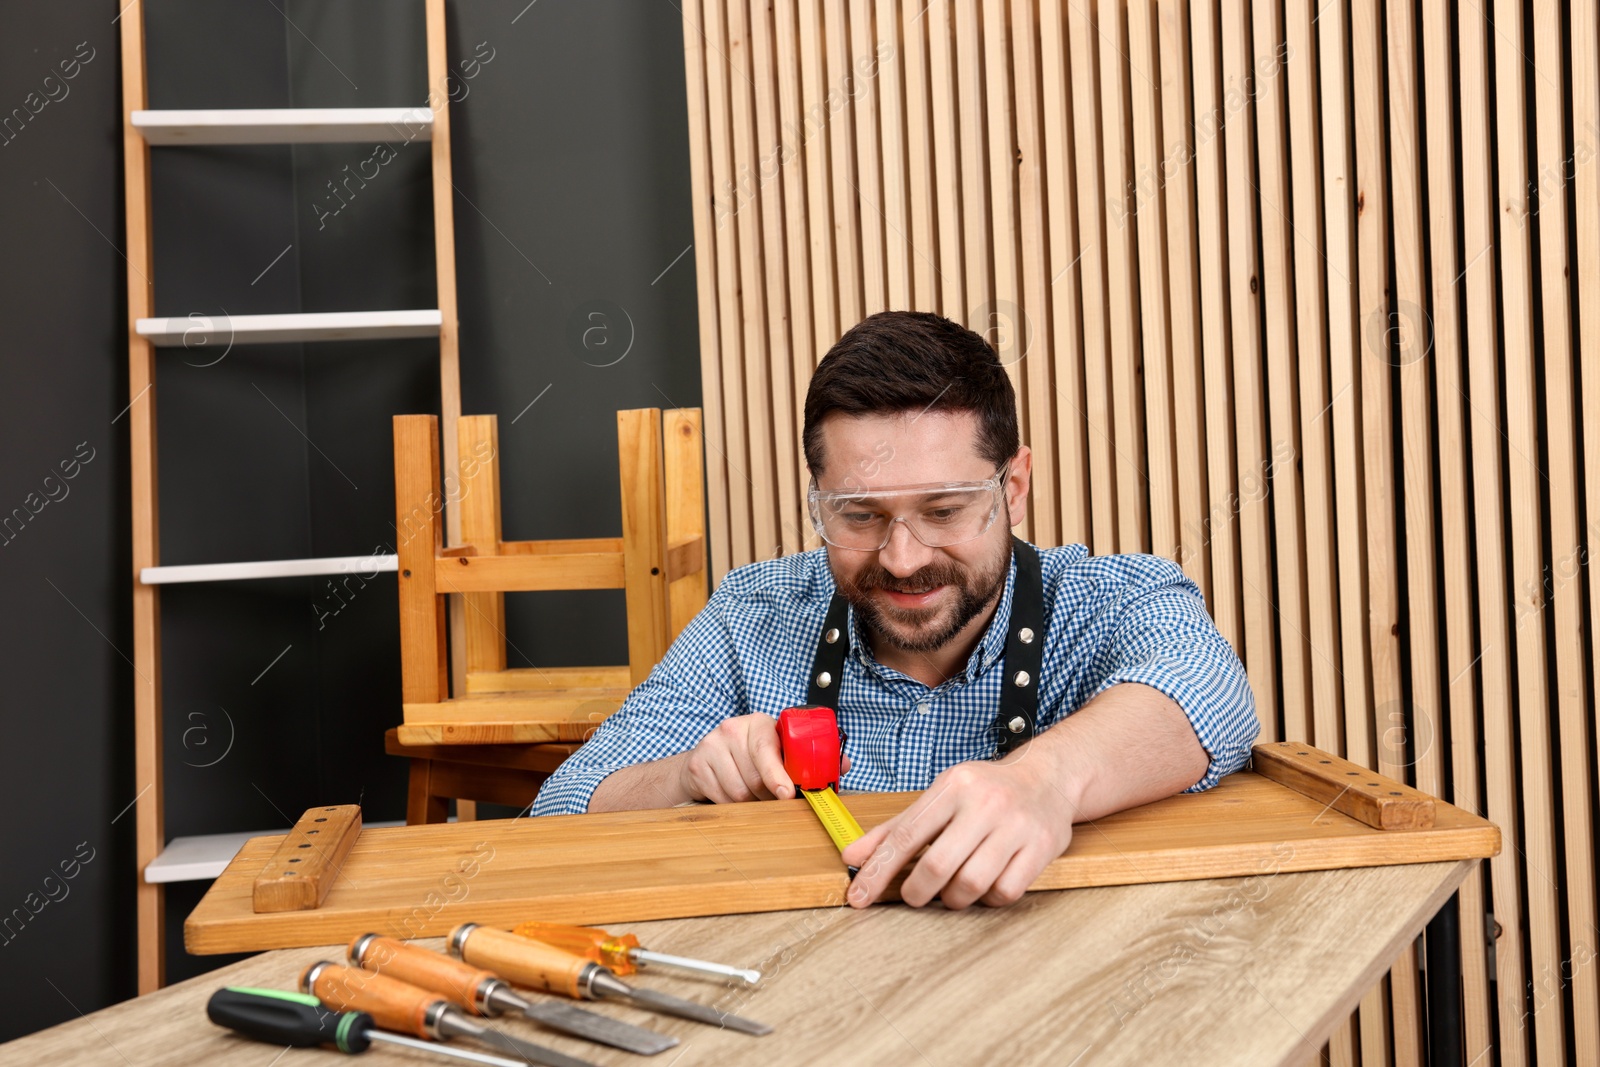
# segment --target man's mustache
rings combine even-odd
[[[899,592],[923,590],[936,586],[961,584],[962,574],[956,567],[930,565],[905,578],[897,577],[878,565],[874,565],[871,569],[860,574],[850,583],[860,592],[865,593],[879,588]]]

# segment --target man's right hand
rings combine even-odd
[[[604,778],[594,791],[587,810],[591,812],[673,806],[687,801],[721,803],[793,798],[797,795],[793,782],[784,769],[775,718],[755,712],[723,720],[691,750],[648,763],[624,768]],[[847,755],[842,760],[841,774],[849,771],[850,761]]]
[[[758,799],[788,799],[795,796],[794,786],[783,765],[776,720],[764,714],[755,713],[725,719],[685,755],[681,766],[682,786],[691,799],[722,803],[740,802]]]

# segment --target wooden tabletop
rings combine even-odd
[[[1252,877],[1033,892],[1012,908],[959,912],[885,904],[861,911],[838,907],[629,924],[649,949],[761,968],[766,978],[749,993],[659,971],[638,983],[691,997],[775,1025],[772,1036],[754,1038],[607,1003],[592,1008],[680,1036],[680,1046],[649,1060],[556,1035],[525,1021],[502,1021],[505,1031],[602,1064],[644,1065],[873,1063],[936,1064],[1152,1064],[1180,1058],[1191,1063],[1272,1064],[1305,1062],[1466,876],[1476,860],[1289,873],[1267,867]],[[244,1041],[208,1023],[203,1004],[215,989],[231,984],[291,987],[305,964],[341,953],[342,947],[275,950],[0,1047],[0,1064],[206,1064],[263,1067],[343,1060],[332,1051],[280,1049]],[[464,1062],[376,1047],[359,1062],[369,1066]]]

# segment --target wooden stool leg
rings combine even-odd
[[[448,798],[433,795],[432,782],[432,760],[413,758],[410,762],[410,771],[407,806],[407,825],[446,822],[448,815]]]

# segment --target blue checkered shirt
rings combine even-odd
[[[689,750],[725,718],[756,712],[775,717],[785,708],[805,703],[815,649],[835,585],[823,547],[731,570],[644,682],[543,785],[532,808],[535,815],[584,812],[598,783],[618,769]],[[1141,683],[1162,691],[1183,709],[1210,758],[1207,772],[1189,791],[1204,790],[1244,764],[1260,728],[1244,668],[1209,616],[1199,590],[1173,562],[1140,554],[1091,557],[1081,544],[1040,551],[1045,623],[1038,720],[1041,731],[1064,719],[1105,689],[1121,683]],[[838,690],[837,709],[852,765],[840,788],[861,791],[923,790],[941,771],[960,762],[993,758],[1003,659],[1016,577],[1015,558],[994,616],[962,672],[933,688],[876,661],[853,608],[849,625],[854,636]]]

